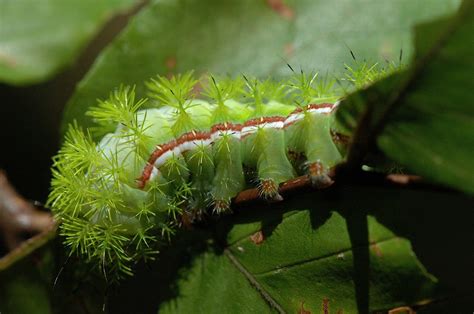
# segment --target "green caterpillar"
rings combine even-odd
[[[341,142],[331,129],[335,124],[334,115],[338,100],[345,94],[331,78],[319,79],[317,75],[295,74],[288,82],[263,81],[244,78],[215,80],[211,75],[198,84],[191,72],[170,78],[160,77],[146,82],[151,100],[136,100],[134,88],[122,87],[112,92],[110,97],[86,113],[98,124],[95,128],[84,131],[76,124],[70,126],[61,149],[54,160],[52,187],[48,203],[62,223],[61,232],[72,252],[79,252],[89,259],[120,273],[131,274],[131,263],[139,258],[156,253],[156,244],[171,236],[184,215],[196,220],[209,209],[218,214],[229,211],[232,198],[246,188],[257,186],[262,198],[280,200],[279,184],[301,175],[307,175],[315,187],[324,187],[333,183],[327,172],[343,160],[346,143]],[[346,79],[356,87],[364,86],[389,72],[364,65],[356,71],[351,69]],[[98,143],[94,141],[91,133],[104,135]],[[196,86],[201,86],[202,91],[196,92]]]

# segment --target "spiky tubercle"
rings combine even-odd
[[[156,253],[160,243],[165,243],[181,223],[201,216],[208,206],[216,214],[228,211],[233,197],[244,188],[257,185],[263,198],[279,200],[278,185],[305,172],[316,186],[329,185],[327,171],[343,159],[332,138],[331,130],[333,103],[346,93],[335,85],[335,80],[299,72],[286,82],[261,81],[245,78],[219,80],[209,75],[199,100],[193,93],[196,82],[190,72],[170,79],[158,77],[146,83],[151,101],[144,99],[136,100],[134,88],[121,87],[87,113],[97,122],[92,134],[104,135],[97,144],[88,130],[84,131],[76,124],[71,124],[62,148],[54,160],[52,187],[48,203],[62,223],[61,232],[72,252],[78,252],[107,271],[129,275],[132,271],[132,263],[139,257],[149,257]],[[351,68],[349,83],[358,86],[374,80],[372,67],[361,69],[370,72],[365,76]],[[298,168],[296,159],[290,156],[304,156],[306,167]],[[141,109],[145,103],[148,109]]]

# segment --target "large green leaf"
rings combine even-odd
[[[184,0],[180,1],[154,1],[130,22],[126,29],[103,53],[79,85],[66,110],[63,127],[74,119],[87,127],[91,122],[84,114],[88,107],[96,104],[97,98],[105,98],[112,89],[122,84],[137,84],[138,95],[143,96],[143,81],[157,74],[175,73],[193,69],[200,73],[207,71],[237,75],[243,73],[252,75],[280,77],[290,74],[285,62],[309,71],[314,69],[334,73],[342,71],[344,62],[350,60],[349,46],[361,59],[378,60],[384,59],[397,60],[400,48],[406,56],[411,54],[411,27],[416,23],[456,10],[459,1],[433,0],[428,4],[409,0],[380,1],[374,0],[366,1],[340,0],[334,1],[294,0],[278,6],[277,1],[231,0],[226,1],[210,0]]]
[[[468,227],[472,218],[470,199],[456,193],[434,192],[424,188],[413,189],[354,185],[344,185],[325,191],[300,191],[279,204],[244,206],[238,210],[238,215],[223,218],[215,227],[209,225],[186,232],[187,242],[172,242],[171,253],[164,251],[158,262],[150,265],[109,295],[110,312],[124,313],[133,312],[150,313],[159,308],[161,313],[255,313],[276,312],[303,313],[302,309],[315,313],[321,313],[325,303],[332,313],[362,313],[387,310],[401,306],[419,307],[428,303],[431,309],[442,301],[457,300],[472,292],[470,277],[466,275],[474,261],[472,255],[463,253],[462,248],[468,246],[472,233]],[[448,216],[435,208],[449,207],[454,211]],[[438,280],[421,265],[420,260],[428,265]],[[454,257],[457,267],[445,267]],[[462,310],[470,308],[464,304]]]
[[[338,115],[339,120],[344,127],[355,132],[354,142],[349,162],[359,164],[372,143],[376,144],[387,156],[405,166],[412,171],[436,182],[451,186],[472,194],[474,193],[474,163],[471,159],[474,155],[474,82],[472,78],[474,71],[474,45],[472,41],[474,30],[474,1],[465,1],[459,12],[451,18],[425,24],[416,28],[416,53],[413,64],[406,72],[390,78],[348,99],[340,108]]]
[[[261,231],[260,224],[253,224],[253,229],[246,225],[235,228],[228,236],[235,239],[222,255],[210,257],[206,254],[199,256],[192,265],[191,272],[186,279],[180,282],[182,297],[165,305],[165,313],[187,313],[193,309],[199,313],[218,312],[241,312],[244,308],[239,304],[256,306],[260,303],[250,300],[238,300],[237,296],[252,296],[259,290],[263,293],[259,296],[278,311],[294,313],[303,308],[312,312],[322,308],[326,301],[335,312],[342,310],[349,313],[357,311],[357,276],[368,276],[370,291],[369,297],[371,310],[390,308],[400,304],[412,303],[432,296],[435,290],[435,280],[422,269],[411,251],[409,241],[397,237],[370,217],[368,221],[371,244],[370,248],[361,244],[352,246],[345,219],[337,213],[333,213],[323,221],[317,221],[323,225],[316,229],[312,227],[311,217],[308,211],[287,213],[282,223],[275,227],[271,235],[260,244],[256,244],[252,235]],[[354,268],[355,256],[368,253],[366,273],[357,274]],[[232,289],[227,281],[237,282],[248,278],[247,285]],[[407,287],[402,287],[402,282],[407,282]],[[216,281],[223,285],[212,284]]]
[[[87,42],[97,31],[102,24],[115,12],[125,9],[135,2],[134,0],[83,0],[79,1],[63,0],[0,0],[0,81],[12,84],[29,84],[45,80],[73,61]]]

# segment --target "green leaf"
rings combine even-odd
[[[169,302],[159,311],[163,313],[266,313],[272,312],[266,302],[239,271],[224,256],[215,254],[211,251],[202,254],[195,259],[185,279],[179,283],[180,292],[184,297]]]
[[[410,189],[376,186],[345,185],[326,191],[299,193],[279,204],[246,206],[239,209],[238,215],[225,217],[212,232],[212,225],[186,233],[188,242],[172,242],[173,255],[165,250],[159,260],[120,286],[110,298],[110,310],[128,312],[153,312],[158,308],[160,313],[206,313],[277,312],[298,313],[302,309],[315,313],[321,313],[325,303],[332,313],[361,313],[387,310],[401,306],[421,307],[423,303],[435,308],[440,301],[456,300],[472,289],[466,272],[470,271],[473,258],[462,251],[471,232],[468,227],[471,220],[459,221],[459,217],[472,217],[470,200],[456,193],[434,192],[426,188]],[[435,279],[421,264],[419,258],[430,266],[439,279]],[[439,209],[450,205],[455,214],[447,216]],[[445,267],[454,257],[458,261],[455,267]]]
[[[166,304],[163,312],[189,312],[194,308],[196,312],[204,313],[216,308],[225,312],[241,312],[241,305],[252,304],[250,300],[244,300],[241,304],[234,296],[252,296],[260,289],[262,299],[268,301],[267,312],[271,309],[281,312],[296,313],[302,308],[316,313],[327,301],[332,311],[357,312],[357,289],[355,285],[357,275],[368,277],[368,273],[354,274],[355,256],[361,256],[369,250],[370,278],[370,309],[375,310],[393,307],[399,303],[412,302],[431,296],[435,288],[435,280],[425,272],[413,255],[409,241],[397,237],[369,216],[368,222],[371,246],[352,247],[345,219],[337,213],[331,213],[318,229],[313,228],[309,211],[287,213],[281,224],[274,226],[271,235],[260,244],[256,244],[252,238],[255,233],[264,232],[258,224],[253,224],[253,229],[246,225],[234,228],[228,236],[234,240],[222,255],[210,257],[206,253],[198,257],[191,266],[190,274],[178,284],[184,296]],[[227,281],[241,281],[245,279],[256,287],[244,285],[235,290],[230,287],[225,288]],[[408,287],[400,289],[404,281],[410,283]],[[221,282],[222,287],[212,282]]]
[[[119,37],[106,49],[80,84],[65,110],[63,129],[75,118],[82,126],[90,126],[91,120],[83,114],[88,107],[94,105],[98,98],[105,99],[110,91],[121,84],[136,85],[138,96],[145,96],[142,82],[158,74],[183,73],[188,70],[196,70],[198,74],[209,71],[219,74],[239,75],[243,73],[262,77],[270,75],[276,78],[292,74],[286,66],[287,62],[297,68],[301,67],[309,72],[314,69],[332,74],[344,71],[344,62],[350,62],[349,46],[360,59],[374,60],[397,60],[401,47],[406,55],[411,55],[411,28],[414,24],[456,10],[459,1],[432,0],[429,6],[417,1],[397,0],[386,2],[374,0],[368,1],[356,1],[342,0],[332,1],[296,0],[284,2],[279,6],[273,1],[233,0],[227,1],[205,0],[185,0],[181,1],[154,1],[137,15]]]
[[[103,0],[99,1],[91,0],[78,1],[48,0],[39,1],[33,0],[0,0],[0,82],[19,85],[36,83],[47,79],[66,66],[72,63],[83,48],[91,38],[110,17],[117,12],[128,8],[136,1],[132,0]]]
[[[344,129],[354,132],[354,144],[349,155],[349,162],[358,166],[373,142],[391,159],[405,166],[411,171],[435,182],[456,188],[471,194],[474,194],[474,163],[472,159],[474,152],[474,93],[474,81],[472,77],[474,70],[474,46],[471,42],[474,31],[474,2],[465,1],[457,14],[450,18],[421,25],[416,28],[416,45],[417,49],[413,64],[407,72],[393,77],[349,98],[340,108],[338,119]]]

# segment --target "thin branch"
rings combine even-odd
[[[338,184],[348,182],[355,182],[367,185],[381,185],[399,188],[401,187],[412,188],[428,188],[440,190],[452,190],[450,189],[437,186],[425,181],[419,176],[408,174],[388,174],[360,171],[355,171],[352,169],[346,169],[342,163],[340,167],[332,168],[329,174],[330,178]],[[281,184],[278,190],[280,194],[285,195],[298,192],[303,189],[307,189],[313,187],[308,176],[301,176],[287,181]],[[257,188],[252,188],[240,192],[233,200],[233,204],[238,204],[261,200],[259,192]]]
[[[25,235],[34,235],[49,231],[56,225],[50,213],[38,210],[35,206],[21,197],[9,183],[7,178],[4,172],[0,170],[0,234],[3,238],[6,246],[8,250],[12,250],[24,244],[25,239]]]

